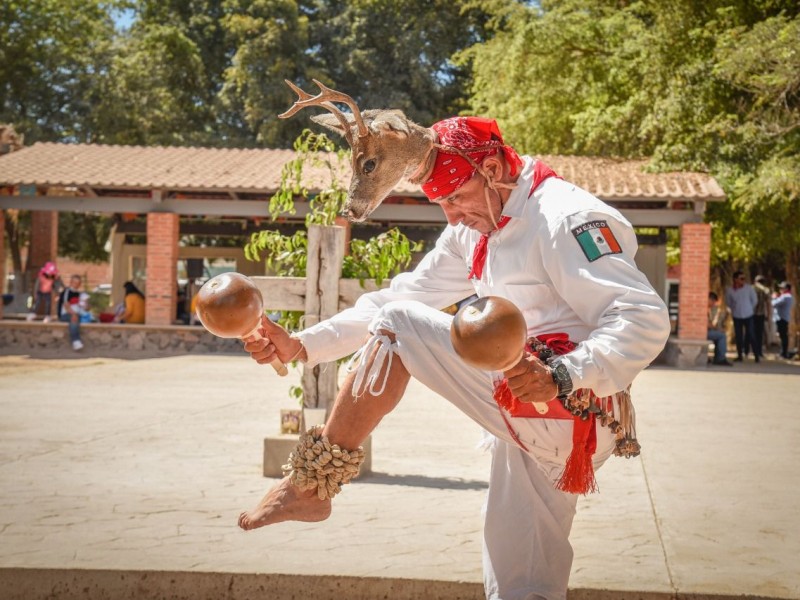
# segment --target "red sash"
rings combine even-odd
[[[594,412],[590,412],[585,420],[579,415],[573,415],[559,399],[555,398],[547,402],[548,411],[543,414],[538,411],[535,403],[522,402],[513,395],[508,387],[506,378],[495,385],[494,397],[507,428],[512,438],[525,452],[529,451],[519,438],[505,414],[507,412],[514,418],[534,418],[573,419],[573,446],[565,467],[556,485],[557,489],[568,493],[583,494],[598,491],[592,461],[597,446],[596,425],[596,417]],[[575,344],[564,333],[556,333],[537,336],[537,340],[544,343],[549,350],[558,355],[566,354],[575,348]],[[529,346],[528,351],[541,359],[542,352],[532,352]],[[589,390],[581,390],[591,393],[591,401],[594,401],[594,394]]]
[[[507,380],[504,379],[496,385],[494,397],[500,407],[504,409],[511,417],[523,418],[573,419],[572,413],[566,409],[560,399],[554,398],[547,402],[547,413],[541,414],[534,403],[521,401],[512,394],[508,387]],[[538,340],[544,343],[554,354],[563,355],[574,349],[575,344],[569,340],[567,335],[563,333],[537,335]],[[541,358],[540,353],[534,352],[529,345],[526,349],[530,354],[534,354]]]

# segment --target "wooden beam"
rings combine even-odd
[[[261,292],[264,300],[265,307],[269,310],[305,311],[306,278],[302,277],[277,277],[263,276],[261,277],[250,277]]]
[[[0,196],[0,208],[6,209],[13,208],[20,209],[67,212],[131,213],[168,212],[181,215],[208,216],[248,217],[270,218],[267,202],[224,200],[189,200],[167,199],[159,203],[147,198],[108,197],[96,198],[49,196]],[[370,220],[412,224],[419,223],[442,224],[446,222],[442,209],[434,205],[382,205],[371,215]],[[619,208],[620,212],[635,226],[656,226],[677,227],[684,223],[702,222],[703,217],[692,210],[649,209]],[[290,218],[302,220],[308,212],[307,204],[298,203],[297,212]]]

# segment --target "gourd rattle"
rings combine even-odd
[[[248,277],[236,272],[228,272],[216,276],[208,280],[197,293],[196,313],[201,323],[209,332],[218,337],[245,339],[251,337],[263,339],[259,330],[264,309],[262,293]],[[281,377],[289,373],[285,365],[275,358],[270,363]]]
[[[516,365],[522,358],[526,342],[527,328],[522,314],[514,304],[503,298],[496,296],[486,296],[477,299],[461,307],[454,317],[451,326],[451,340],[456,353],[468,364],[479,369],[493,371],[505,371]]]
[[[477,299],[461,307],[454,317],[451,326],[451,341],[456,352],[467,364],[483,370],[504,372],[518,364],[524,354],[527,337],[527,328],[522,312],[511,302],[499,296],[486,296]],[[533,402],[534,409],[541,415],[547,414],[549,410],[546,402]]]

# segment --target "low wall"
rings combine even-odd
[[[223,353],[243,353],[242,344],[239,340],[217,338],[199,326],[163,326],[87,323],[81,325],[81,339],[84,345],[81,355],[136,358],[190,354]],[[56,322],[49,323],[2,320],[0,324],[0,355],[20,354],[47,357],[72,354],[66,323]]]

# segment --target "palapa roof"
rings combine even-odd
[[[295,151],[279,149],[227,149],[180,147],[153,147],[86,144],[40,143],[0,156],[0,186],[23,185],[73,187],[95,190],[146,190],[161,189],[171,192],[272,195],[280,185],[282,166],[295,157]],[[653,173],[644,171],[648,160],[619,160],[607,158],[575,156],[541,156],[543,160],[565,179],[608,201],[662,200],[712,201],[724,199],[724,192],[709,174],[689,172]],[[310,190],[319,187],[328,175],[324,168],[309,168],[307,172]],[[420,188],[403,180],[394,191],[395,195],[422,196]]]

